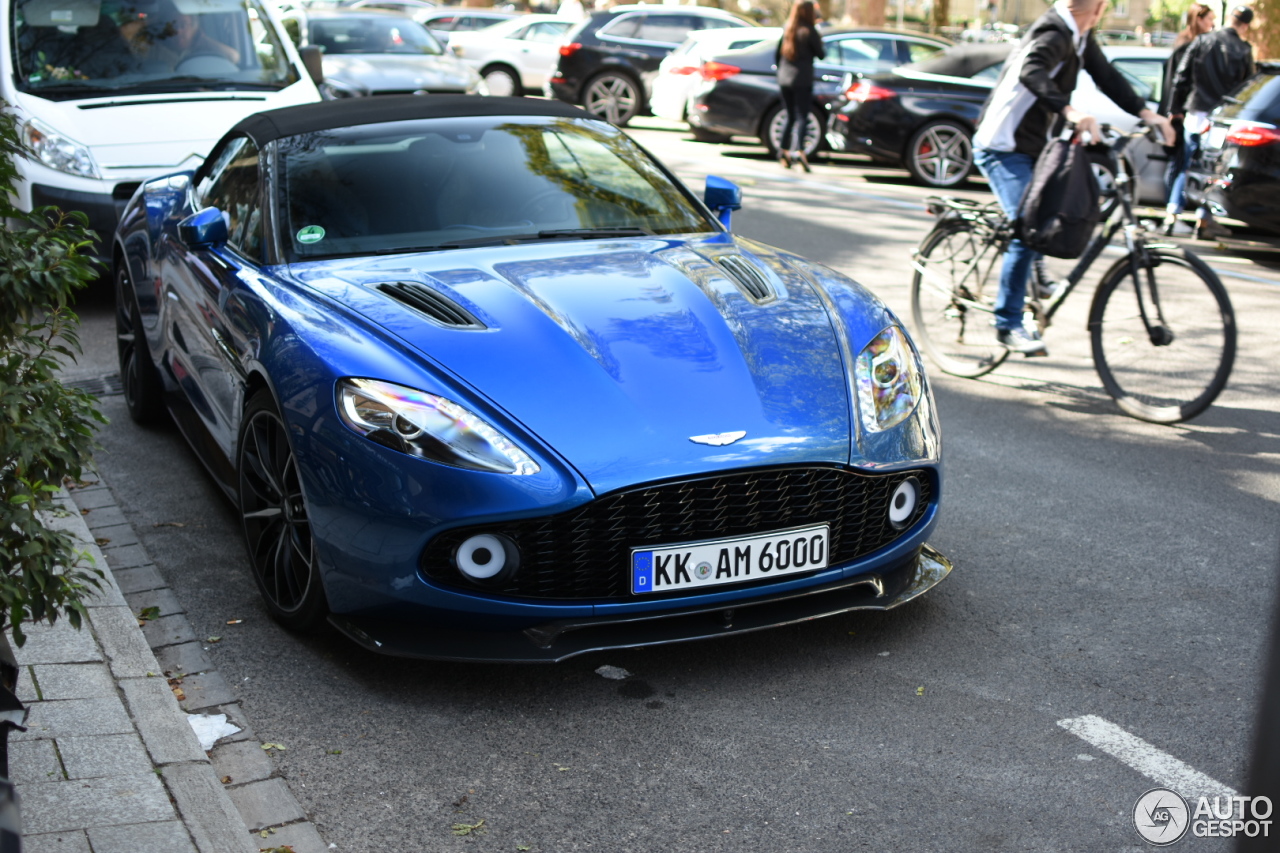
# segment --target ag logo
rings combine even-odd
[[[1185,799],[1174,791],[1164,788],[1154,788],[1142,795],[1135,804],[1133,814],[1134,826],[1145,841],[1155,846],[1167,846],[1175,843],[1183,838],[1189,826],[1189,810]]]

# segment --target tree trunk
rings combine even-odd
[[[943,28],[949,26],[950,22],[950,4],[949,0],[934,0],[932,11],[932,18],[930,26],[930,31],[936,33],[940,32]]]
[[[1249,39],[1254,46],[1255,60],[1280,60],[1280,0],[1255,0],[1253,6],[1256,17],[1249,34]]]
[[[883,27],[886,22],[886,0],[859,0],[859,24],[865,26]]]

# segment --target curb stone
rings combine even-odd
[[[201,647],[178,601],[160,575],[105,484],[94,474],[58,495],[61,508],[45,523],[78,536],[86,553],[105,574],[103,592],[87,603],[89,618],[81,631],[72,630],[64,618],[54,626],[31,625],[26,646],[14,649],[20,668],[19,697],[30,709],[28,732],[11,737],[11,776],[22,798],[25,852],[68,851],[102,853],[248,853],[288,845],[297,853],[326,853],[330,850],[259,745],[234,695]],[[223,713],[243,731],[218,742],[208,755],[200,749],[186,713]],[[159,607],[159,617],[140,627],[136,613],[148,607]],[[180,701],[166,680],[181,673],[184,698]],[[220,777],[243,780],[223,786]]]

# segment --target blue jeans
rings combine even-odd
[[[1199,156],[1200,138],[1199,134],[1192,134],[1184,131],[1184,144],[1180,148],[1181,156],[1170,161],[1166,174],[1166,182],[1169,187],[1169,196],[1167,202],[1167,211],[1175,214],[1183,212],[1185,205],[1185,195],[1186,173],[1191,162]]]
[[[974,152],[975,164],[988,180],[1004,213],[1011,221],[1016,218],[1019,205],[1026,188],[1031,181],[1036,158],[1023,153],[979,149]],[[1009,330],[1022,327],[1026,288],[1033,262],[1038,254],[1027,247],[1019,240],[1014,239],[1010,243],[1004,258],[995,306],[997,330]]]

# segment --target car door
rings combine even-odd
[[[644,12],[622,16],[597,34],[601,42],[613,48],[622,54],[627,64],[640,74],[647,93],[650,89],[661,60],[685,40],[689,32],[700,27],[701,18],[692,14],[665,12]]]
[[[513,36],[512,44],[524,87],[539,91],[555,69],[559,56],[558,46],[562,36],[569,26],[568,22],[542,21],[530,25],[522,29],[517,36]]]
[[[815,100],[821,103],[838,95],[845,74],[865,75],[881,73],[903,64],[899,57],[897,39],[881,34],[844,33],[823,38],[827,57],[815,64],[815,80],[814,90]]]
[[[262,256],[264,225],[258,147],[247,137],[237,137],[227,141],[212,157],[213,166],[194,188],[197,208],[217,207],[228,223],[228,242],[218,248],[194,248],[173,242],[170,262],[165,265],[162,281],[170,322],[165,332],[170,337],[173,372],[210,437],[228,460],[232,457],[237,436],[244,377],[242,363],[247,341],[247,328],[241,308],[246,283],[254,282]]]

